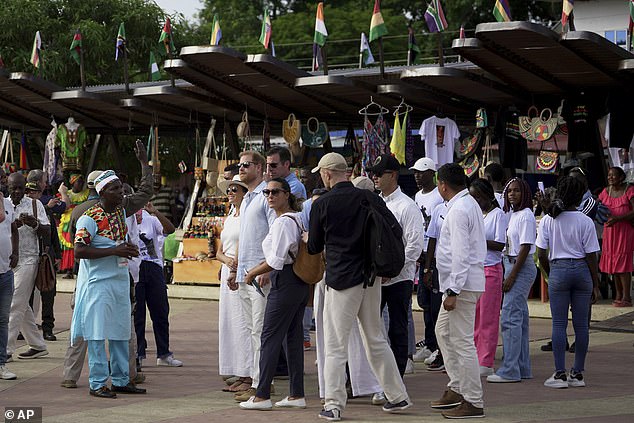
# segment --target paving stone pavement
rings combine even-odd
[[[60,388],[63,358],[68,341],[70,319],[69,294],[58,294],[55,307],[57,341],[48,343],[50,354],[42,359],[10,362],[7,366],[19,376],[15,381],[0,381],[0,408],[12,406],[38,406],[43,408],[44,422],[189,422],[193,423],[239,421],[260,422],[318,422],[317,415],[321,408],[317,391],[317,370],[315,366],[315,351],[308,351],[305,356],[305,380],[308,408],[304,410],[278,410],[263,412],[239,410],[231,394],[220,392],[224,385],[217,371],[218,339],[217,324],[218,302],[171,299],[171,347],[177,357],[185,362],[182,368],[155,367],[153,360],[147,359],[145,365],[147,395],[129,396],[120,395],[116,400],[94,398],[88,395],[87,364],[76,389]],[[484,384],[486,421],[500,422],[544,421],[573,422],[634,422],[634,394],[629,376],[634,373],[634,335],[630,333],[612,333],[592,330],[585,374],[588,386],[583,388],[556,390],[543,387],[543,382],[553,371],[552,353],[541,352],[540,347],[550,336],[550,319],[532,318],[531,323],[531,351],[534,379],[515,384]],[[385,414],[379,407],[370,405],[370,398],[351,399],[343,415],[344,420],[363,422],[410,422],[443,421],[442,415],[428,407],[429,401],[437,399],[442,393],[447,382],[446,374],[425,371],[422,363],[417,363],[415,374],[405,376],[405,382],[415,406],[400,415]],[[287,381],[277,380],[275,400],[279,400],[288,392]],[[148,358],[155,351],[150,322],[148,328]],[[423,333],[422,316],[418,312],[414,315],[418,335]],[[568,367],[572,366],[573,354],[567,354]]]

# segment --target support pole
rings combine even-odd
[[[385,74],[384,57],[383,38],[379,36],[378,40],[379,46],[380,66],[380,70],[381,78],[385,80]]]
[[[443,41],[443,36],[442,32],[438,32],[438,45],[439,65],[440,67],[444,67],[444,60]]]
[[[322,63],[324,71],[324,75],[328,75],[328,65],[327,56],[326,47],[325,45],[319,49],[321,50]]]
[[[80,49],[80,77],[81,81],[82,91],[86,91],[86,83],[84,65],[84,50],[83,45]]]
[[[123,57],[124,79],[124,81],[126,93],[130,94],[129,79],[128,63],[127,56],[127,49],[124,43],[122,53]]]

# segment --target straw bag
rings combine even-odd
[[[282,134],[284,139],[288,144],[293,145],[298,143],[300,139],[301,133],[301,124],[300,120],[296,119],[295,115],[292,112],[287,119],[283,120],[282,127]]]
[[[250,128],[248,120],[248,113],[245,111],[242,116],[242,120],[238,125],[237,130],[237,134],[239,138],[243,139],[250,138]]]
[[[311,255],[308,251],[307,244],[304,240],[304,235],[306,232],[301,224],[295,219],[290,216],[284,216],[293,220],[300,230],[300,237],[298,247],[298,252],[296,258],[289,250],[289,254],[294,262],[292,266],[294,274],[304,282],[309,285],[313,285],[322,280],[325,270],[325,266],[322,254]]]
[[[327,124],[323,122],[319,122],[318,118],[312,117],[308,119],[308,120],[306,125],[302,127],[302,139],[303,143],[309,147],[313,148],[317,148],[322,146],[326,141],[329,135]]]

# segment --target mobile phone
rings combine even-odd
[[[540,190],[543,194],[545,191],[544,185],[543,181],[538,181],[538,186],[539,192]]]
[[[260,286],[256,278],[252,282],[252,286],[254,286],[256,290],[261,296],[265,297],[265,295]],[[245,277],[247,275],[249,271],[245,267],[244,272]]]

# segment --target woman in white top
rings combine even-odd
[[[251,374],[252,353],[250,339],[251,335],[244,320],[238,286],[234,278],[232,282],[228,282],[230,274],[236,272],[237,266],[237,252],[240,224],[240,206],[248,188],[237,175],[231,180],[219,181],[219,189],[226,193],[232,208],[230,214],[226,217],[223,230],[220,235],[220,244],[216,258],[223,263],[221,268],[218,329],[219,333],[219,374],[225,376],[235,376],[233,384],[222,390],[228,392],[241,392],[250,388],[252,383]]]
[[[548,215],[541,220],[536,243],[540,265],[549,276],[548,288],[552,318],[552,339],[555,373],[544,382],[545,386],[555,388],[580,387],[585,386],[583,373],[589,338],[588,327],[588,315],[591,302],[598,298],[598,272],[597,253],[600,249],[593,220],[576,209],[586,190],[585,186],[575,177],[564,177],[558,182],[556,198]],[[568,312],[569,307],[572,311],[572,319],[575,335],[575,360],[568,376],[566,373],[565,359],[567,338]]]
[[[289,375],[290,393],[282,400],[275,403],[275,407],[305,408],[303,376],[304,370],[303,332],[302,320],[309,293],[309,286],[296,276],[291,267],[298,252],[302,231],[299,207],[287,181],[283,178],[276,178],[271,180],[262,192],[267,197],[269,206],[275,211],[277,216],[262,244],[266,260],[248,271],[245,277],[246,284],[257,284],[256,277],[271,271],[271,289],[267,300],[261,337],[260,378],[256,394],[247,401],[240,403],[240,409],[263,410],[271,409],[270,389],[276,370],[282,344],[285,343]]]
[[[532,379],[529,351],[529,312],[527,302],[529,293],[537,274],[537,270],[531,254],[535,252],[536,226],[536,220],[532,211],[532,195],[529,185],[523,180],[514,178],[509,181],[505,190],[505,202],[504,211],[510,214],[506,238],[506,248],[504,260],[505,278],[502,288],[504,293],[501,316],[501,323],[504,355],[502,365],[495,373],[487,377],[487,381],[492,383],[519,382],[523,379]]]
[[[507,224],[506,214],[501,210],[492,185],[485,179],[480,178],[473,181],[470,186],[469,191],[481,208],[484,216],[484,224],[487,243],[487,253],[484,264],[484,270],[486,279],[485,292],[481,295],[476,304],[476,313],[474,329],[474,337],[480,368],[480,376],[488,376],[493,374],[493,368],[499,333],[500,308],[502,299],[503,268],[502,263],[503,254],[502,253],[505,243]]]

